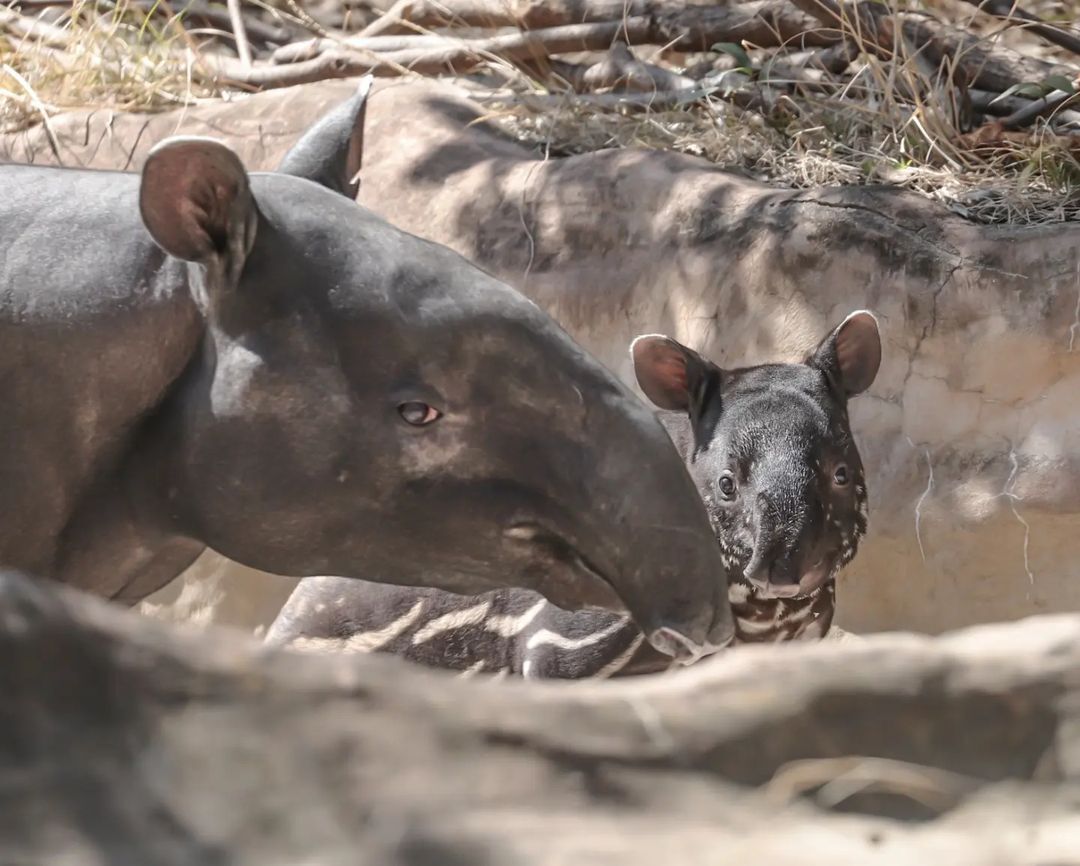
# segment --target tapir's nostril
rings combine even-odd
[[[798,564],[794,558],[788,557],[784,557],[773,562],[769,568],[769,582],[775,585],[782,585],[797,584],[801,576]]]

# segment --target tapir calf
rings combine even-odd
[[[829,330],[804,362],[724,369],[667,336],[647,335],[634,340],[631,350],[638,383],[654,403],[694,478],[711,520],[722,557],[738,643],[820,639],[829,631],[835,610],[835,575],[854,558],[867,527],[867,484],[848,418],[848,400],[870,387],[881,364],[881,341],[875,316],[859,310]],[[630,618],[603,611],[565,611],[526,589],[497,590],[472,598],[431,589],[395,587],[329,577],[311,577],[300,582],[266,635],[268,644],[311,651],[384,652],[428,665],[472,673],[548,678],[604,677],[651,673],[668,668],[673,661],[652,648]]]
[[[532,303],[447,249],[398,230],[354,203],[367,86],[307,133],[276,172],[249,174],[231,149],[207,138],[170,138],[153,148],[140,174],[0,165],[0,566],[58,580],[130,604],[168,583],[208,546],[242,564],[286,575],[334,574],[476,594],[510,584],[534,589],[562,607],[627,609],[659,651],[689,659],[728,643],[733,633],[720,556],[693,483],[661,426],[644,405]]]

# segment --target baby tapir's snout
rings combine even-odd
[[[725,370],[668,337],[652,335],[635,339],[631,349],[638,381],[647,397],[666,413],[660,415],[684,458],[705,503],[727,573],[733,603],[747,601],[749,591],[755,598],[787,599],[812,595],[835,576],[854,556],[867,527],[867,493],[862,463],[850,430],[847,400],[870,387],[881,364],[881,345],[877,321],[871,313],[858,310],[830,331],[802,363],[774,364]]]
[[[813,475],[803,467],[782,463],[782,469],[757,495],[751,515],[752,545],[751,559],[741,575],[765,596],[792,597],[808,593],[820,587],[830,575],[838,551],[841,526],[835,524],[831,533],[825,524],[823,503],[829,495],[828,491],[820,491]]]

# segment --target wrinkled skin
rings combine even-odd
[[[251,567],[289,575],[336,574],[475,593],[511,584],[533,588],[565,607],[627,608],[659,649],[688,659],[728,642],[733,632],[710,528],[688,473],[652,413],[536,306],[450,251],[400,231],[354,204],[365,92],[313,128],[275,173],[249,175],[231,150],[209,139],[171,138],[153,149],[140,175],[13,166],[0,172],[0,517],[0,563],[131,603],[167,584],[207,546]]]
[[[812,636],[822,636],[831,622],[833,581],[838,571],[853,559],[867,527],[867,492],[862,462],[850,430],[847,401],[871,386],[881,363],[881,344],[876,319],[867,311],[858,311],[831,330],[803,364],[769,364],[726,371],[670,338],[652,335],[638,338],[632,348],[639,384],[654,403],[666,412],[661,416],[685,460],[709,514],[732,586],[730,596],[738,619],[757,620],[740,629],[740,638],[753,639],[802,636],[802,629],[813,624]]]

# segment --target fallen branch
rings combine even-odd
[[[241,0],[227,0],[227,7],[237,52],[241,63],[246,67],[252,67],[252,56],[241,8]]]
[[[750,42],[762,46],[778,46],[793,43],[827,47],[839,41],[837,36],[814,28],[812,20],[783,0],[751,0],[731,7],[685,6],[674,4],[672,9],[657,8],[649,16],[630,16],[588,23],[564,24],[481,38],[456,39],[445,35],[393,35],[359,36],[343,40],[317,39],[280,47],[272,57],[277,64],[310,61],[326,51],[335,54],[356,49],[378,53],[408,51],[425,54],[420,65],[426,69],[462,71],[475,67],[478,56],[487,54],[515,63],[570,52],[608,49],[616,37],[628,45],[659,44],[681,51],[707,51],[717,42]],[[404,65],[414,69],[414,63],[395,58]]]
[[[892,60],[897,47],[907,54],[897,59],[902,61],[910,58],[931,63],[938,69],[949,69],[968,85],[1002,93],[1017,82],[1041,81],[1053,75],[1076,76],[1077,69],[1025,56],[1004,46],[987,46],[983,40],[922,14],[912,13],[890,14],[888,8],[870,0],[861,0],[855,3],[839,3],[834,0],[790,0],[794,5],[814,16],[827,27],[835,28],[859,43],[862,48]]]
[[[377,36],[390,30],[397,24],[402,21],[403,17],[412,7],[414,0],[396,0],[393,6],[382,15],[370,23],[356,34],[361,38]]]
[[[581,83],[584,88],[595,91],[608,88],[623,92],[634,92],[683,91],[696,86],[696,82],[687,77],[655,65],[639,61],[624,42],[616,42],[603,60],[585,70],[581,77]]]
[[[499,27],[512,26],[533,29],[579,23],[607,22],[627,17],[648,16],[662,4],[674,8],[686,8],[689,4],[683,0],[559,0],[458,0],[399,0],[386,4],[387,10],[379,21],[394,16],[376,33],[409,32],[402,22],[421,27],[455,25],[473,27]],[[373,7],[383,5],[375,1]]]
[[[642,40],[636,41],[629,32],[622,37],[630,45],[646,43],[669,46],[680,51],[702,51],[721,41],[739,42],[745,40],[764,47],[802,41],[809,45],[827,45],[836,42],[836,35],[822,32],[812,17],[797,9],[787,0],[746,0],[720,5],[705,5],[687,0],[514,0],[413,0],[391,5],[383,18],[394,14],[395,18],[379,29],[378,33],[407,32],[404,21],[416,27],[460,26],[471,27],[516,27],[530,30],[578,24],[618,22],[635,19],[647,23]]]
[[[0,30],[52,48],[66,48],[70,46],[72,38],[69,31],[30,17],[22,15],[8,8],[0,7]]]
[[[731,5],[688,5],[679,9],[680,4],[658,4],[646,19],[650,24],[646,41],[684,52],[709,51],[716,42],[750,43],[762,48],[779,46],[798,47],[833,45],[840,40],[840,34],[821,29],[814,19],[787,0],[749,0]]]
[[[312,59],[285,65],[265,65],[259,64],[248,67],[231,58],[219,56],[204,56],[203,61],[217,79],[223,82],[259,90],[277,89],[328,80],[371,74],[383,77],[401,73],[382,62],[346,52],[326,52]]]
[[[285,46],[274,54],[275,61],[288,63],[294,57],[309,65],[326,56],[335,58],[327,64],[332,70],[344,63],[350,67],[379,75],[393,74],[386,70],[394,68],[426,74],[468,71],[493,58],[510,62],[542,60],[553,54],[608,49],[616,38],[624,34],[640,39],[647,24],[641,19],[629,19],[625,22],[608,22],[562,26],[474,39],[457,39],[439,36],[380,36],[337,42],[333,40],[316,40],[294,46]],[[394,50],[385,50],[384,46],[394,46]],[[315,54],[305,58],[304,51]]]
[[[1037,118],[1052,114],[1080,100],[1080,94],[1061,91],[1056,91],[1046,96],[1032,101],[1027,105],[1018,109],[1005,117],[1000,121],[1002,127],[1009,130],[1015,130],[1023,128],[1034,122]]]
[[[370,52],[378,54],[401,51],[415,51],[448,49],[472,41],[456,37],[437,34],[428,35],[380,35],[368,37],[356,36],[338,39],[324,37],[305,40],[282,46],[274,51],[271,58],[274,63],[291,63],[311,59],[325,52],[350,51]]]
[[[174,7],[176,14],[186,23],[196,23],[224,30],[232,27],[231,14],[228,10],[224,11],[197,0],[191,0],[178,8]],[[270,25],[251,16],[247,16],[242,23],[249,42],[254,42],[264,45],[286,43],[293,37],[287,27]],[[159,2],[152,0],[141,0],[136,6],[146,13],[168,14]]]
[[[1002,94],[976,89],[972,89],[969,93],[973,109],[978,112],[1004,118],[1012,116],[1031,106],[1034,101],[1020,96],[1002,96]],[[1057,110],[1053,111],[1052,121],[1062,124],[1080,126],[1080,111],[1070,109],[1059,106]]]
[[[1005,20],[1012,25],[1021,26],[1044,39],[1076,54],[1080,54],[1080,37],[1048,23],[1042,19],[1018,6],[1011,0],[964,0],[968,3],[977,7],[985,13]]]

